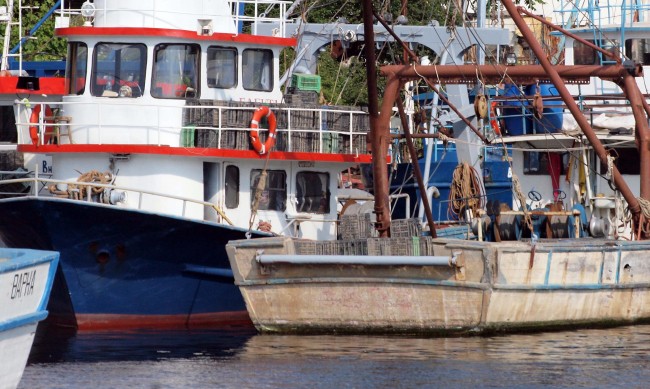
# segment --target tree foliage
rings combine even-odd
[[[23,39],[23,44],[22,49],[24,61],[32,61],[61,60],[65,58],[66,50],[66,40],[54,36],[54,17],[48,18],[32,36],[29,31],[34,28],[48,11],[53,7],[57,0],[35,0],[27,2],[23,0],[22,21],[22,36],[28,39]],[[13,27],[11,33],[11,48],[15,47],[20,41],[18,26]],[[16,0],[14,4],[14,21],[18,22],[18,13],[19,1]]]

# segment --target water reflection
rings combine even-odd
[[[39,342],[32,355],[20,388],[43,387],[84,387],[89,381],[97,387],[135,387],[162,388],[210,387],[241,388],[335,388],[490,387],[574,387],[607,388],[611,387],[644,388],[650,380],[650,325],[619,328],[486,337],[429,338],[362,336],[300,336],[258,335],[249,332],[195,331],[112,333],[50,334]]]
[[[436,359],[474,361],[494,360],[504,362],[519,362],[524,358],[529,361],[540,362],[554,361],[561,359],[567,361],[580,361],[586,359],[619,360],[623,358],[640,358],[650,355],[650,326],[632,326],[612,329],[584,330],[530,334],[516,334],[508,336],[433,338],[349,336],[299,336],[261,335],[253,337],[246,342],[242,356],[247,357],[282,357],[288,353],[308,357],[338,357],[353,356],[368,359],[381,359],[398,357],[411,360]]]
[[[248,339],[256,334],[253,330],[214,331],[107,331],[103,332],[87,331],[79,332],[58,328],[49,328],[43,329],[39,327],[28,362],[30,364],[63,362],[138,361],[155,361],[164,359],[193,358],[197,357],[216,358],[230,356],[239,351]]]

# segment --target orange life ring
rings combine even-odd
[[[249,133],[252,145],[256,152],[262,155],[269,151],[275,145],[276,122],[276,118],[273,112],[270,110],[268,106],[262,106],[254,112],[250,127],[251,129]],[[263,145],[259,137],[259,123],[263,117],[266,117],[268,122],[269,128],[269,132],[265,143]]]
[[[490,123],[492,128],[496,135],[501,135],[501,133],[496,111],[497,103],[496,101],[492,101],[490,105],[491,109],[490,110]]]
[[[39,122],[41,110],[42,105],[45,107],[45,123],[54,123],[51,119],[46,118],[53,118],[53,113],[49,105],[44,104],[37,104],[32,110],[29,123],[30,123],[29,132],[31,140],[34,145],[39,145]],[[44,136],[44,145],[50,142],[51,135],[51,131],[47,130],[49,126],[46,126]]]

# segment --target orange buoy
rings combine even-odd
[[[276,118],[274,114],[268,106],[262,106],[254,112],[250,127],[251,129],[249,134],[251,139],[252,146],[259,154],[263,155],[271,149],[275,143],[276,125]],[[259,137],[259,123],[263,117],[266,117],[269,125],[269,133],[265,143],[263,145]]]
[[[45,106],[45,123],[54,123],[51,119],[47,119],[53,117],[53,113],[49,105],[43,104],[37,104],[32,110],[29,122],[30,124],[29,131],[30,137],[34,145],[39,146],[39,122],[41,110],[41,106]],[[50,143],[51,132],[46,130],[52,126],[46,126],[45,129],[44,140],[44,144]]]

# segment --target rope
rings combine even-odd
[[[98,186],[68,184],[67,189],[65,190],[60,190],[54,185],[47,186],[50,192],[58,197],[68,198],[76,200],[87,198],[90,191],[90,195],[98,195],[104,191],[104,187]],[[113,180],[113,175],[109,172],[100,172],[97,170],[91,170],[91,171],[81,174],[77,180],[80,183],[91,183],[110,184]]]
[[[639,203],[643,216],[647,218],[650,218],[650,201],[640,197],[637,197],[637,200]]]
[[[253,225],[258,211],[259,203],[263,191],[266,186],[267,170],[268,168],[270,152],[266,153],[266,159],[264,167],[259,177],[257,185],[255,189],[255,194],[251,208],[251,215],[249,221],[249,227],[245,237],[250,238]],[[263,227],[266,228],[266,226]]]
[[[479,209],[484,209],[484,190],[477,172],[469,163],[463,162],[454,169],[451,185],[449,199],[449,210],[452,215],[458,216],[464,210],[471,210],[474,216]]]
[[[528,228],[532,234],[533,230],[532,220],[528,209],[526,206],[526,202],[521,186],[520,182],[517,175],[513,173],[512,175],[513,189],[516,197],[520,203],[521,210],[524,214],[524,220]]]

